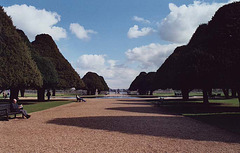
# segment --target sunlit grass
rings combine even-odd
[[[55,107],[62,105],[71,103],[71,101],[52,101],[48,102],[37,102],[33,104],[25,105],[24,104],[24,109],[27,110],[28,113],[30,113],[44,110]]]

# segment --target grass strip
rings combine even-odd
[[[27,110],[28,113],[30,113],[44,110],[55,107],[62,105],[71,103],[71,101],[52,101],[48,102],[39,102],[32,104],[28,105],[24,105],[24,109]]]

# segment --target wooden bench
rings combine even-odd
[[[9,119],[9,115],[14,115],[14,117],[15,119],[17,114],[22,114],[22,118],[24,118],[23,114],[19,111],[11,111],[11,104],[0,104],[0,116],[2,117],[6,117],[7,122]]]

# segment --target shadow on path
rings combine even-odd
[[[208,105],[202,104],[204,103],[192,102],[177,102],[173,101],[167,102],[161,105],[156,106],[154,105],[150,102],[145,101],[140,102],[132,101],[129,100],[128,102],[116,103],[119,105],[123,103],[124,107],[105,108],[108,110],[124,111],[129,112],[145,113],[160,114],[182,115],[186,116],[191,118],[211,125],[216,127],[221,128],[239,135],[240,133],[240,115],[239,108],[237,107],[233,107],[219,103],[211,103]],[[126,105],[128,105],[128,107],[125,106]]]
[[[105,130],[109,131],[113,131],[130,134],[137,134],[151,136],[173,138],[185,139],[187,140],[191,139],[201,141],[212,141],[238,143],[240,142],[240,138],[230,135],[223,134],[223,131],[215,131],[216,129],[206,125],[202,125],[197,122],[190,120],[185,120],[188,118],[173,116],[162,116],[164,117],[158,116],[99,116],[95,117],[86,117],[64,118],[58,118],[51,120],[46,123],[53,124],[78,127],[92,129]]]

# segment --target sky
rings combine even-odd
[[[94,72],[103,77],[110,88],[115,89],[127,89],[135,78],[141,71],[149,72],[157,70],[165,60],[174,50],[178,46],[184,45],[188,43],[192,35],[200,24],[207,23],[221,6],[225,5],[235,0],[202,0],[198,1],[184,0],[89,0],[0,0],[0,4],[8,15],[11,16],[14,25],[19,29],[23,30],[28,37],[30,41],[34,41],[36,35],[44,33],[52,36],[60,51],[82,78],[88,72]]]

